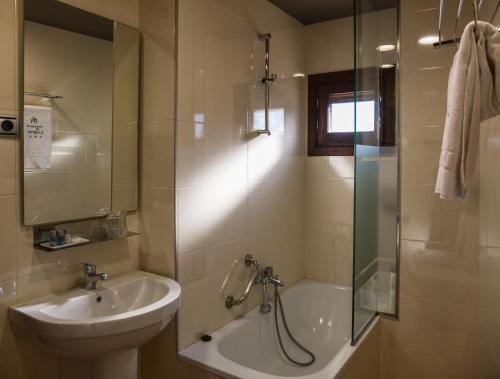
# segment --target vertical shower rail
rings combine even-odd
[[[268,136],[271,134],[269,122],[270,95],[270,88],[274,82],[277,78],[277,74],[270,74],[270,44],[271,34],[267,33],[268,34],[260,34],[259,37],[260,40],[265,42],[265,76],[262,80],[265,90],[265,126],[264,130],[257,130],[256,132],[259,134],[267,134]]]

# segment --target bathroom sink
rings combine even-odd
[[[137,348],[158,334],[169,322],[179,307],[181,290],[179,284],[171,279],[144,272],[137,271],[111,279],[102,283],[98,289],[90,291],[78,288],[62,293],[54,294],[9,308],[9,318],[14,332],[18,337],[30,340],[59,355],[90,360],[102,360],[109,357],[108,363],[116,366],[120,361],[111,359],[122,355],[125,360],[130,361],[131,355],[137,356]],[[121,373],[118,377],[137,377]],[[127,358],[123,355],[127,351]]]

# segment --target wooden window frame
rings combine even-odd
[[[356,76],[354,70],[343,71],[311,75],[308,76],[308,156],[354,156],[354,133],[328,133],[328,107],[331,96],[345,96],[354,100],[354,95]],[[369,93],[374,93],[373,97],[378,100],[378,109],[379,129],[374,132],[358,132],[357,137],[360,144],[380,146],[395,146],[395,124],[396,120],[395,107],[395,67],[383,69],[379,68],[358,69],[358,79],[363,85],[363,91],[358,91],[357,98],[370,97]]]

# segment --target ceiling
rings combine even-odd
[[[113,41],[113,21],[90,13],[58,1],[54,0],[24,0],[24,18],[30,21],[46,25],[111,41]]]
[[[346,17],[353,16],[354,10],[354,0],[268,0],[272,3],[305,25]],[[396,0],[356,0],[361,13],[371,12],[396,7]]]

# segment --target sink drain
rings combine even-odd
[[[96,298],[96,302],[99,303],[102,301],[102,296],[100,295],[99,294]]]

